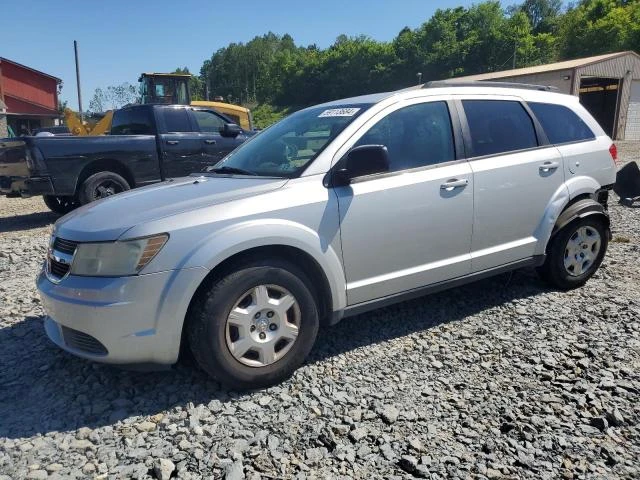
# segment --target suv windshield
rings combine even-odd
[[[270,127],[239,147],[216,165],[207,169],[211,173],[238,173],[244,171],[252,175],[283,177],[291,178],[296,176],[321,153],[324,148],[349,124],[358,116],[373,104],[357,104],[353,105],[338,105],[310,108],[295,113]]]

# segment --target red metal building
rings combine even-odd
[[[35,128],[56,125],[61,117],[58,111],[58,88],[61,83],[61,79],[36,70],[0,56],[0,99],[6,104],[8,125],[17,136],[26,129],[30,134]]]

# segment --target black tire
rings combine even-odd
[[[547,256],[544,264],[537,269],[541,278],[553,286],[562,290],[570,290],[584,285],[598,269],[602,262],[608,246],[609,236],[609,230],[604,220],[594,215],[575,220],[561,229],[551,240],[547,249]],[[594,260],[579,274],[572,274],[565,266],[565,255],[569,258],[568,253],[568,244],[570,240],[583,227],[597,231],[600,238],[600,246]]]
[[[78,190],[78,198],[81,206],[97,200],[125,191],[130,190],[130,185],[123,177],[116,173],[108,171],[96,173],[88,177],[80,186]]]
[[[44,195],[43,198],[44,202],[49,209],[55,213],[62,215],[68,213],[78,207],[79,205],[75,197],[71,196],[64,196]]]
[[[240,266],[231,273],[205,286],[194,301],[186,324],[188,344],[198,365],[210,375],[226,385],[238,389],[254,389],[274,385],[288,378],[302,364],[313,347],[319,327],[318,309],[312,291],[311,284],[304,274],[294,265],[279,259],[253,260]],[[284,288],[293,295],[299,308],[300,320],[298,335],[289,350],[279,359],[269,365],[261,366],[247,366],[233,356],[227,344],[227,319],[232,309],[245,293],[260,285],[275,285]]]

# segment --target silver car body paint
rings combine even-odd
[[[333,314],[339,318],[348,307],[543,254],[554,224],[568,202],[579,195],[590,194],[615,181],[616,169],[607,151],[612,142],[574,97],[541,91],[478,87],[459,87],[415,90],[365,96],[324,104],[330,105],[375,103],[335,137],[297,179],[225,176],[189,177],[126,192],[78,209],[57,222],[52,235],[77,242],[120,241],[168,232],[170,238],[162,250],[138,275],[116,278],[92,278],[71,275],[55,285],[42,274],[36,279],[48,316],[46,332],[60,347],[84,357],[112,363],[150,362],[168,364],[177,360],[185,315],[195,292],[210,271],[230,257],[255,247],[281,245],[297,248],[312,257],[324,273],[331,292]],[[483,158],[459,160],[352,183],[346,187],[326,188],[325,175],[371,126],[394,110],[416,103],[470,98],[521,100],[562,104],[577,112],[597,136],[593,141],[544,147]],[[109,353],[104,358],[75,349],[65,342],[62,326],[91,335],[105,345]],[[453,192],[442,191],[441,184],[452,179],[468,181]],[[544,172],[540,166],[549,161],[560,166]]]

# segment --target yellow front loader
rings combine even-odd
[[[84,124],[81,121],[73,111],[67,108],[64,111],[64,115],[65,123],[71,133],[77,136],[92,136],[103,135],[109,132],[111,125],[113,115],[113,111],[107,111],[104,116],[97,123],[88,122]]]

